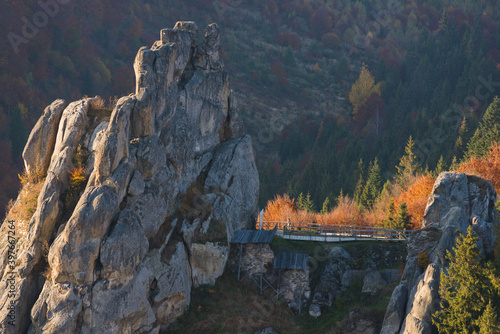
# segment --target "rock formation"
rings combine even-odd
[[[446,172],[440,174],[435,183],[427,204],[423,221],[424,228],[413,233],[407,240],[408,255],[407,262],[400,284],[394,291],[387,309],[381,333],[386,334],[394,334],[437,333],[436,328],[432,326],[431,314],[438,310],[440,301],[438,292],[439,288],[440,272],[448,265],[445,255],[447,250],[451,251],[458,237],[462,234],[466,234],[468,227],[471,223],[480,237],[479,247],[484,252],[488,252],[492,244],[491,235],[491,228],[494,220],[496,193],[491,183],[477,177],[455,172]],[[422,260],[428,258],[429,264]]]
[[[150,48],[142,47],[135,58],[136,92],[119,100],[111,113],[101,106],[99,98],[87,98],[68,104],[58,99],[47,108],[31,133],[23,155],[28,175],[37,173],[45,175],[35,212],[28,222],[15,221],[15,209],[23,203],[18,199],[2,228],[0,304],[0,333],[158,333],[183,313],[189,305],[191,288],[202,284],[212,284],[223,273],[229,253],[229,241],[235,231],[247,227],[256,209],[259,185],[251,138],[245,135],[232,100],[229,78],[219,53],[219,30],[213,23],[204,30],[204,45],[196,45],[197,26],[192,22],[178,22],[174,29],[161,30],[161,39]],[[26,235],[19,239],[14,253],[8,253],[8,231],[11,218],[19,229],[26,225]]]
[[[342,283],[342,279],[345,272],[349,270],[354,266],[354,262],[350,254],[344,249],[340,247],[333,247],[330,251],[325,269],[321,274],[320,279],[314,290],[311,304],[309,308],[309,314],[314,317],[319,317],[325,310],[332,306],[332,303],[339,298],[342,293],[346,288]]]

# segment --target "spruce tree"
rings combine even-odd
[[[327,214],[329,212],[330,208],[330,202],[329,197],[326,197],[325,201],[323,203],[322,208],[320,213],[323,215]]]
[[[314,208],[314,203],[311,199],[311,196],[309,192],[308,192],[305,199],[303,203],[303,210],[308,211],[306,212],[311,212],[315,211]]]
[[[398,171],[396,177],[399,184],[403,187],[407,186],[410,181],[412,177],[416,175],[416,173],[420,171],[421,167],[417,160],[417,157],[414,152],[414,147],[415,143],[411,135],[408,140],[407,144],[405,148],[405,155],[401,158],[398,166],[396,166]]]
[[[304,197],[302,191],[299,195],[298,199],[297,200],[297,209],[300,210],[305,210],[305,202]]]
[[[441,172],[445,171],[446,167],[445,165],[443,156],[441,155],[436,167],[436,168],[433,173],[434,177],[437,177]]]
[[[482,256],[477,244],[478,238],[470,225],[467,234],[459,238],[452,252],[447,251],[446,257],[450,262],[448,269],[441,273],[440,293],[441,301],[441,310],[434,314],[433,322],[441,333],[449,334],[454,333],[476,333],[482,329],[482,333],[489,333],[486,327],[498,320],[491,314],[497,313],[493,305],[488,306],[491,299],[496,297],[500,291],[493,281],[495,276],[493,266],[481,264]]]
[[[378,163],[378,159],[375,157],[375,161],[371,164],[367,181],[362,193],[361,198],[361,202],[362,206],[367,207],[372,207],[372,206],[379,195],[382,187],[381,172],[380,167]]]
[[[498,312],[492,304],[490,299],[485,310],[479,319],[479,334],[496,334],[500,333],[500,323],[498,319]]]
[[[405,202],[401,202],[399,206],[397,215],[395,221],[395,229],[403,230],[404,229],[408,229],[412,226],[410,226],[411,217],[408,212],[407,204]]]
[[[363,161],[361,158],[358,163],[357,173],[358,177],[358,181],[357,181],[353,197],[354,202],[359,206],[362,206],[361,202],[362,192],[363,194],[364,180],[364,166]]]
[[[468,159],[474,156],[483,157],[487,155],[493,142],[500,142],[500,100],[497,95],[488,107],[484,115],[483,116],[480,124],[467,146],[467,153],[466,158]]]

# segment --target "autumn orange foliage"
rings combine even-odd
[[[291,220],[296,217],[297,213],[297,208],[294,199],[290,199],[290,196],[286,195],[276,195],[274,200],[269,201],[265,209],[264,214],[264,221],[273,222],[284,222],[289,219]]]
[[[420,175],[406,190],[402,190],[401,194],[394,200],[395,206],[397,209],[403,201],[407,204],[408,212],[411,216],[412,229],[420,229],[425,209],[427,204],[428,198],[432,191],[435,180],[432,176],[426,175]]]
[[[477,157],[473,157],[468,161],[463,163],[459,166],[458,171],[471,175],[475,175],[484,178],[492,183],[497,193],[500,191],[500,143],[494,143],[491,148],[489,153],[487,157],[481,158]]]

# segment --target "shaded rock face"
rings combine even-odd
[[[135,61],[136,92],[119,100],[111,114],[105,115],[96,105],[97,98],[85,99],[68,104],[59,99],[47,108],[32,132],[23,155],[28,173],[42,170],[47,176],[39,196],[37,208],[30,221],[26,238],[17,242],[15,265],[8,266],[6,250],[0,253],[2,282],[13,276],[12,292],[5,285],[0,286],[0,333],[157,333],[177,319],[189,307],[191,288],[203,284],[213,284],[223,272],[229,255],[229,242],[235,231],[248,226],[256,210],[259,183],[250,136],[245,136],[232,103],[229,79],[219,54],[219,30],[214,23],[205,29],[205,43],[199,47],[195,41],[198,28],[193,22],[179,22],[175,28],[161,30],[161,39],[150,48],[140,48]],[[86,182],[80,190],[72,207],[64,199],[74,187],[75,160],[80,151],[88,152],[84,164]],[[6,239],[8,224],[2,224],[2,240]],[[11,311],[4,305],[15,305]]]
[[[432,324],[431,314],[439,309],[440,298],[438,293],[439,287],[440,274],[449,264],[445,257],[447,251],[452,251],[458,237],[467,233],[468,225],[473,225],[475,231],[480,238],[478,244],[482,252],[488,252],[493,242],[491,232],[495,212],[494,205],[496,198],[496,193],[491,183],[477,177],[455,172],[445,172],[440,174],[435,183],[426,208],[423,223],[424,229],[413,232],[407,240],[408,258],[400,284],[394,291],[387,309],[381,333],[385,334],[422,333],[437,333],[437,329]],[[425,267],[419,260],[418,255],[427,255],[430,263]]]
[[[328,256],[328,261],[326,266],[320,277],[320,280],[314,290],[311,303],[309,310],[309,314],[314,317],[318,317],[328,308],[332,306],[333,301],[339,298],[342,293],[346,288],[341,282],[345,272],[351,269],[354,265],[354,261],[348,252],[344,249],[340,247],[333,247]]]

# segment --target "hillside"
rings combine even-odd
[[[464,145],[477,127],[479,117],[497,93],[499,78],[497,65],[500,61],[498,7],[495,2],[453,1],[408,1],[403,4],[381,0],[251,1],[123,1],[49,2],[52,6],[42,8],[36,1],[27,0],[20,2],[10,1],[1,12],[0,82],[4,90],[0,96],[0,164],[3,168],[0,207],[14,197],[18,186],[16,174],[22,170],[20,155],[30,129],[45,107],[56,98],[74,99],[98,94],[111,103],[134,88],[131,66],[137,49],[157,39],[157,31],[182,19],[196,20],[200,26],[217,21],[222,31],[223,58],[232,75],[237,105],[249,133],[253,135],[262,185],[259,203],[261,207],[277,193],[285,192],[294,197],[309,191],[318,211],[325,197],[335,198],[342,190],[352,196],[359,177],[355,172],[362,158],[364,173],[377,156],[384,181],[390,179],[403,152],[404,145],[410,135],[416,140],[421,166],[433,171],[442,155],[445,166],[463,157]],[[355,118],[348,95],[364,63],[380,85],[380,97],[371,100]],[[459,138],[459,128],[465,116],[468,131]],[[39,28],[30,24],[39,19]]]

